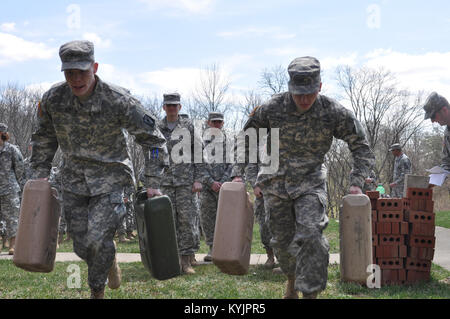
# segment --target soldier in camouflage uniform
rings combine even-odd
[[[63,169],[64,161],[62,157],[56,167],[52,167],[50,172],[49,181],[52,187],[56,189],[58,194],[57,198],[60,205],[60,217],[58,233],[58,247],[63,240],[64,236],[67,232],[67,225],[66,221],[63,207],[64,205],[63,200],[63,196],[62,179],[61,172]],[[31,166],[30,168],[30,175],[31,173]],[[66,237],[69,238],[69,236]]]
[[[376,175],[374,171],[372,170],[369,176],[366,178],[362,189],[364,195],[368,191],[374,191],[376,187],[377,183],[376,182]]]
[[[123,243],[128,242],[133,238],[131,235],[135,225],[134,220],[133,198],[134,198],[135,189],[134,185],[128,185],[125,189],[125,196],[124,200],[126,207],[126,211],[127,211],[122,223],[120,224],[117,232],[119,237],[119,242]]]
[[[205,157],[205,162],[203,166],[203,183],[206,187],[200,194],[200,216],[201,224],[205,237],[205,242],[209,247],[209,251],[203,260],[209,262],[213,260],[211,255],[213,243],[217,209],[219,191],[223,183],[230,181],[230,177],[232,168],[232,164],[227,159],[227,145],[230,146],[230,136],[226,134],[223,128],[224,122],[224,115],[219,112],[211,112],[208,116],[207,124],[209,129],[207,130],[208,134],[204,134],[204,142],[205,154],[211,153],[211,158]],[[219,159],[215,159],[216,153],[221,151],[223,156]]]
[[[442,152],[441,167],[445,170],[450,171],[450,105],[446,98],[442,96],[435,92],[432,92],[427,98],[423,108],[425,112],[425,120],[430,119],[432,123],[437,123],[442,126],[445,126],[444,138],[443,143]],[[439,281],[443,283],[450,284],[450,277],[448,277]],[[434,185],[430,183],[430,187],[434,187]]]
[[[159,154],[158,158],[145,156],[145,182],[148,196],[161,195],[158,185],[167,157],[164,138],[155,126],[155,119],[145,112],[140,102],[132,96],[128,90],[102,81],[96,74],[98,66],[94,58],[94,45],[88,41],[72,41],[61,46],[59,52],[66,81],[55,85],[44,94],[37,111],[38,127],[32,136],[33,151],[31,159],[32,175],[33,179],[48,178],[52,161],[59,144],[64,162],[62,173],[62,184],[64,209],[68,230],[73,240],[73,247],[76,254],[88,264],[88,281],[91,291],[91,298],[103,298],[106,281],[111,289],[120,288],[121,274],[115,256],[116,250],[113,238],[118,226],[126,212],[124,201],[124,187],[133,182],[132,166],[126,143],[125,130],[135,136],[136,142]]]
[[[6,124],[0,122],[0,220],[3,220],[5,225],[5,232],[3,236],[9,240],[9,254],[13,256],[15,245],[15,238],[18,226],[19,213],[20,209],[20,197],[19,193],[22,191],[25,182],[24,175],[24,166],[23,157],[18,147],[8,142],[9,139],[8,128]]]
[[[200,153],[202,150],[202,141],[200,136],[195,135],[194,126],[189,118],[179,116],[179,112],[181,108],[180,95],[177,93],[164,94],[163,108],[166,113],[165,117],[156,124],[158,128],[167,140],[167,148],[170,155],[170,163],[161,181],[161,191],[171,199],[177,235],[178,246],[182,271],[187,274],[192,274],[196,271],[191,267],[195,257],[195,253],[199,248],[199,230],[197,225],[198,217],[198,213],[196,207],[196,194],[202,190],[202,182],[201,157],[199,163],[195,163],[195,144],[197,143]]]
[[[403,197],[405,174],[411,174],[411,163],[409,159],[402,151],[401,145],[397,143],[392,145],[388,151],[391,151],[395,158],[393,178],[394,182],[390,184],[391,192],[391,198],[401,198]]]
[[[442,154],[441,167],[446,170],[450,172],[450,105],[446,98],[440,95],[433,91],[428,97],[423,107],[425,111],[425,120],[430,119],[432,123],[437,123],[442,126],[445,126],[444,138],[443,143]]]
[[[329,223],[326,213],[327,198],[326,189],[326,169],[324,165],[324,157],[329,150],[334,137],[343,140],[347,143],[352,154],[354,166],[350,179],[350,193],[362,193],[361,189],[374,164],[374,156],[367,142],[364,130],[351,111],[340,105],[337,101],[319,94],[322,84],[320,78],[320,62],[312,57],[301,57],[292,61],[287,69],[290,77],[289,92],[274,95],[268,102],[264,103],[246,123],[243,129],[256,128],[279,129],[279,164],[277,172],[267,171],[266,166],[261,166],[257,178],[256,185],[261,187],[272,236],[271,245],[274,249],[282,270],[288,277],[285,298],[298,298],[297,291],[301,291],[304,298],[315,298],[319,292],[326,288],[329,257],[329,243],[322,233]],[[240,182],[242,178],[244,164],[239,164],[233,166],[233,181]],[[269,131],[267,154],[271,154],[269,146],[273,132]],[[245,147],[248,151],[250,146],[246,143]],[[244,154],[237,154],[239,159]]]
[[[256,185],[256,181],[259,168],[258,163],[249,163],[246,169],[245,174],[245,179],[252,185],[255,197],[254,206],[254,214],[258,222],[260,229],[260,235],[261,241],[266,251],[267,255],[267,262],[263,265],[267,268],[273,268],[275,264],[275,261],[273,249],[270,246],[270,241],[272,237],[270,232],[267,214],[266,214],[264,206],[264,200],[263,193],[260,187]]]

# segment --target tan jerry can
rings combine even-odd
[[[365,285],[367,284],[367,278],[372,274],[367,272],[369,265],[373,264],[372,247],[372,236],[371,205],[370,200],[367,195],[360,194],[356,195],[348,195],[343,197],[343,204],[339,219],[340,237],[340,268],[341,280],[345,282],[353,282]]]
[[[213,244],[212,257],[213,263],[224,273],[232,275],[242,275],[247,273],[249,268],[253,227],[253,207],[245,187],[245,183],[233,182],[225,182],[220,189],[219,195],[217,212]]]
[[[20,211],[18,230],[16,235],[15,250],[13,258],[13,262],[16,266],[29,271],[38,272],[52,272],[55,260],[60,213],[59,204],[56,197],[56,190],[51,188],[50,183],[45,180],[28,180],[24,187]]]

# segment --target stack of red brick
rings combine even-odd
[[[379,198],[379,192],[366,192],[372,203],[372,221],[373,263],[379,265],[381,269],[381,281],[382,285],[413,283],[419,281],[429,281],[431,264],[434,255],[435,237],[435,216],[433,210],[432,189],[408,188],[406,198]]]

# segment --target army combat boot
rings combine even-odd
[[[182,272],[186,274],[195,274],[195,270],[192,267],[190,263],[190,256],[188,255],[182,255],[181,258],[181,264]]]
[[[124,234],[120,235],[119,236],[119,242],[121,243],[125,243],[130,242],[130,240],[126,238]]]
[[[117,262],[116,258],[114,258],[113,264],[108,274],[108,287],[111,289],[117,289],[120,287],[121,283],[121,270]]]
[[[303,293],[303,299],[317,299],[317,297],[318,293],[316,292],[312,293],[309,294]]]
[[[10,238],[9,245],[9,255],[13,255],[14,254],[15,242],[15,237],[11,237],[13,238]]]
[[[288,275],[288,279],[286,287],[286,291],[284,296],[283,299],[298,299],[299,297],[297,292],[295,289],[295,275]]]
[[[104,288],[100,290],[97,291],[91,288],[91,297],[89,298],[94,299],[104,299]]]
[[[193,255],[190,255],[190,262],[191,266],[196,267],[194,266],[198,266],[197,259],[196,261],[195,254],[191,254]]]
[[[274,254],[272,248],[268,248],[266,249],[267,255],[267,260],[264,265],[264,267],[268,269],[272,269],[275,265]]]
[[[210,248],[207,254],[204,258],[204,261],[207,262],[212,262],[212,246],[210,246]]]

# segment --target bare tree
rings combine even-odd
[[[227,99],[227,94],[230,87],[230,81],[225,77],[218,64],[214,63],[202,69],[200,76],[200,84],[194,91],[192,95],[193,100],[190,108],[194,113],[203,115],[201,117],[205,119],[207,118],[209,112],[219,112],[226,113],[228,104]]]
[[[262,71],[260,79],[258,83],[261,89],[263,89],[264,93],[269,96],[286,91],[287,91],[289,77],[286,68],[280,65],[277,65],[270,68],[266,68]]]

